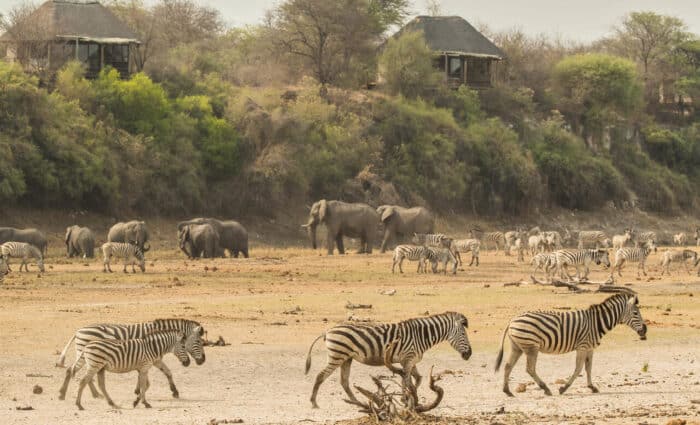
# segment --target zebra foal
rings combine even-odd
[[[426,272],[426,264],[425,264],[428,254],[428,248],[424,246],[410,245],[399,245],[394,249],[392,269],[392,273],[395,273],[396,266],[398,263],[400,273],[403,273],[402,264],[405,259],[418,262],[418,267],[417,272],[420,273],[421,271]]]
[[[98,384],[106,400],[110,406],[118,408],[107,393],[105,383],[105,372],[124,373],[138,371],[138,382],[137,397],[133,404],[135,408],[141,401],[146,408],[152,407],[146,400],[145,395],[149,386],[148,377],[148,371],[156,362],[160,362],[164,355],[171,352],[177,356],[183,366],[189,366],[190,360],[185,347],[186,335],[180,331],[164,331],[150,334],[140,339],[115,340],[111,339],[94,340],[85,345],[80,357],[76,360],[76,364],[83,359],[87,367],[86,375],[81,379],[76,400],[76,404],[80,410],[85,410],[81,404],[81,397],[85,386],[97,375]]]
[[[341,368],[341,385],[350,399],[357,402],[349,384],[350,369],[353,360],[371,366],[383,366],[385,357],[390,358],[392,363],[400,363],[406,378],[415,378],[415,389],[419,386],[422,379],[415,366],[422,358],[425,352],[440,342],[448,341],[464,360],[468,360],[473,353],[465,330],[468,326],[467,318],[459,313],[447,312],[422,318],[409,319],[398,323],[386,324],[342,324],[332,328],[314,340],[307,355],[305,373],[308,374],[311,366],[311,352],[317,341],[323,338],[327,349],[327,366],[317,375],[310,400],[314,408],[318,408],[316,398],[320,386],[337,368]],[[385,349],[391,345],[393,351],[385,354]]]
[[[577,351],[575,371],[564,385],[558,389],[561,395],[568,389],[579,374],[585,363],[588,387],[594,394],[598,392],[591,379],[593,352],[600,344],[602,337],[618,324],[626,324],[636,332],[642,340],[646,339],[647,328],[641,316],[637,294],[629,292],[612,295],[600,304],[593,304],[587,309],[562,312],[546,311],[528,312],[512,319],[503,334],[501,347],[497,357],[495,370],[498,372],[503,359],[505,337],[509,337],[511,348],[510,358],[505,365],[504,372],[503,391],[509,396],[513,396],[509,388],[509,378],[515,364],[524,352],[527,357],[526,370],[546,395],[552,395],[551,391],[535,372],[538,353],[561,354],[573,351]]]
[[[471,266],[476,260],[476,266],[479,266],[480,241],[476,239],[461,239],[459,240],[453,240],[451,244],[450,249],[458,261],[460,266],[462,265],[462,261],[460,253],[464,253],[471,252],[471,260],[468,266]]]
[[[452,274],[456,274],[457,266],[457,260],[455,256],[450,248],[442,248],[426,247],[427,252],[426,254],[426,258],[431,264],[433,273],[439,273],[438,264],[443,264],[443,273],[446,274],[447,272],[447,267],[448,263],[453,263]]]
[[[590,270],[589,266],[592,261],[599,265],[603,265],[610,268],[609,256],[607,250],[601,249],[563,249],[555,252],[556,268],[558,274],[562,277],[562,272],[565,272],[568,279],[571,280],[572,278],[568,271],[568,266],[575,265],[577,279],[587,279]],[[581,278],[580,271],[581,266],[584,268],[584,274]]]
[[[75,341],[76,360],[72,367],[67,369],[65,378],[59,393],[59,400],[64,399],[71,378],[84,364],[84,360],[80,360],[86,345],[93,341],[107,339],[118,340],[141,339],[153,333],[167,331],[180,331],[186,335],[185,348],[195,361],[197,365],[203,364],[206,360],[202,344],[203,328],[198,322],[184,319],[157,319],[153,321],[127,325],[117,324],[100,324],[83,327],[77,330],[63,349],[55,367],[63,367],[67,352],[71,344]],[[179,393],[174,383],[171,371],[164,363],[159,360],[153,364],[163,372],[168,380],[173,397],[178,399]],[[91,380],[88,384],[94,398],[100,396]]]
[[[9,264],[9,259],[12,257],[21,259],[21,262],[19,270],[21,273],[23,267],[28,273],[28,263],[30,258],[33,258],[37,260],[37,266],[41,272],[45,272],[42,252],[36,247],[28,243],[11,241],[0,245],[0,254],[3,258],[6,264],[8,271],[11,271]]]
[[[661,274],[663,277],[664,273],[671,275],[670,274],[670,267],[671,263],[675,262],[679,262],[683,264],[688,274],[692,274],[688,266],[688,261],[690,258],[695,266],[698,262],[698,256],[697,252],[690,250],[684,249],[686,250],[668,250],[663,253],[661,262],[662,270]]]
[[[637,247],[633,248],[629,247],[618,249],[615,255],[615,261],[611,269],[610,276],[613,277],[614,272],[617,268],[618,276],[622,277],[621,270],[625,262],[634,262],[638,263],[637,272],[637,276],[639,276],[639,271],[641,270],[644,276],[647,276],[645,265],[646,260],[650,253],[657,250],[653,240],[647,240],[642,247]]]
[[[137,264],[143,273],[146,273],[144,251],[136,245],[130,243],[110,242],[106,242],[101,247],[103,254],[103,272],[112,272],[110,265],[112,257],[124,259],[124,265],[123,272],[127,274],[127,265],[132,265],[132,273],[135,273],[135,265]]]
[[[531,265],[534,266],[532,273],[532,276],[535,276],[536,272],[540,269],[544,271],[546,280],[549,280],[552,271],[556,266],[556,253],[539,253],[534,256],[531,261]]]
[[[452,239],[443,234],[426,234],[414,233],[411,242],[416,245],[435,247],[440,247],[449,248],[451,243]]]

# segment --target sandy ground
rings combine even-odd
[[[677,271],[669,278],[659,278],[659,252],[651,259],[650,279],[636,279],[634,267],[628,267],[619,283],[628,283],[640,293],[643,317],[649,322],[649,339],[641,342],[633,331],[621,325],[605,337],[593,360],[594,380],[602,392],[591,395],[581,376],[564,396],[547,397],[532,384],[511,400],[500,391],[502,375],[494,373],[493,366],[503,330],[511,316],[528,309],[580,308],[605,299],[605,294],[573,294],[564,289],[531,285],[503,286],[527,278],[530,268],[502,254],[482,253],[482,266],[459,272],[457,276],[416,275],[414,263],[405,264],[406,275],[390,274],[391,255],[353,255],[327,257],[311,250],[253,248],[253,258],[186,261],[172,249],[149,253],[147,274],[102,274],[100,261],[67,260],[52,251],[46,274],[12,272],[0,287],[0,319],[4,336],[0,361],[0,410],[5,414],[2,423],[37,424],[97,423],[172,424],[204,424],[213,419],[241,419],[248,424],[330,423],[360,417],[355,408],[344,403],[337,372],[320,388],[318,410],[311,409],[308,400],[315,375],[326,363],[321,343],[314,348],[311,374],[304,376],[303,365],[310,342],[324,330],[350,316],[390,321],[450,310],[463,312],[470,320],[469,334],[474,354],[466,363],[445,343],[429,352],[419,367],[425,376],[431,366],[457,372],[441,381],[447,396],[433,414],[472,423],[664,423],[675,417],[697,422],[700,411],[700,278]],[[71,381],[66,402],[56,396],[66,370],[53,367],[59,353],[77,327],[96,322],[132,322],[174,316],[201,321],[212,340],[221,335],[231,346],[207,348],[207,363],[183,369],[173,356],[167,356],[182,398],[172,399],[163,374],[152,368],[148,396],[153,409],[131,408],[136,374],[107,374],[107,390],[122,409],[112,409],[101,399],[93,399],[87,389],[82,400],[86,410],[80,413],[74,404],[78,380]],[[574,353],[558,356],[541,355],[537,371],[556,393],[556,380],[567,378],[574,368]],[[385,370],[354,364],[350,381],[367,387],[370,374],[383,374]],[[513,372],[511,387],[531,382],[522,359]],[[373,304],[370,310],[345,310],[346,302]],[[590,277],[602,281],[607,277],[604,270],[595,270]],[[32,394],[34,385],[42,386],[42,394]],[[396,289],[394,296],[381,295],[381,291]],[[68,363],[76,357],[71,346]]]

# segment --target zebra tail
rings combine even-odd
[[[59,358],[55,365],[55,367],[64,367],[65,358],[68,350],[72,342],[75,340],[76,336],[74,333],[71,339],[70,339],[66,345],[61,353]]]
[[[495,372],[498,372],[500,368],[502,362],[504,350],[504,341],[508,330],[507,326],[503,333],[502,339],[499,352],[497,356],[495,368]]]
[[[325,333],[323,333],[314,340],[309,349],[307,356],[305,368],[305,374],[308,374],[309,371],[311,366],[311,353],[314,346],[319,339],[324,338],[325,340]]]

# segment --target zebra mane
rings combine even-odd
[[[399,322],[399,324],[406,324],[423,321],[425,319],[437,317],[461,317],[466,318],[463,314],[455,312],[448,311],[443,313],[435,314],[427,316],[416,318],[407,319]]]

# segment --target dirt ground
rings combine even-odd
[[[700,277],[678,270],[663,279],[659,276],[660,251],[651,257],[650,278],[636,279],[634,267],[627,267],[619,284],[629,284],[640,293],[643,317],[649,322],[649,340],[641,341],[631,329],[620,326],[605,337],[593,360],[594,381],[602,392],[591,395],[581,376],[564,396],[547,397],[531,383],[523,360],[515,367],[510,388],[527,383],[526,390],[510,400],[501,391],[502,375],[493,373],[494,362],[503,330],[511,316],[528,309],[577,309],[605,299],[605,294],[573,294],[565,289],[533,285],[503,286],[529,277],[529,265],[518,264],[514,257],[482,252],[481,267],[467,267],[456,275],[416,275],[414,262],[405,264],[405,274],[391,274],[391,254],[332,256],[308,249],[278,248],[252,247],[252,258],[187,261],[173,247],[148,253],[147,274],[102,274],[101,260],[66,260],[57,248],[51,251],[45,274],[12,272],[0,287],[0,320],[3,340],[0,361],[0,411],[4,412],[2,423],[32,424],[113,423],[148,424],[205,424],[213,420],[243,420],[245,424],[360,423],[356,409],[344,403],[337,372],[319,390],[320,409],[311,409],[309,399],[314,377],[326,365],[322,344],[315,346],[311,373],[304,375],[304,362],[310,343],[327,328],[350,317],[392,321],[451,310],[465,313],[470,321],[469,335],[474,354],[466,363],[446,343],[430,351],[419,366],[425,376],[431,366],[457,372],[441,381],[446,394],[441,406],[431,413],[445,423],[594,423],[666,424],[670,418],[698,421],[700,411]],[[163,374],[152,368],[148,396],[153,409],[131,408],[136,374],[107,374],[107,390],[122,408],[117,410],[84,392],[82,413],[74,406],[78,380],[71,381],[66,402],[56,397],[66,370],[54,367],[58,354],[78,327],[97,322],[133,322],[173,316],[198,320],[206,327],[209,339],[223,338],[232,345],[206,348],[206,364],[184,368],[170,355],[165,360],[172,370],[182,398],[172,399]],[[568,378],[574,368],[574,353],[558,356],[540,355],[538,374],[557,392],[556,380]],[[367,387],[370,374],[385,374],[383,369],[354,364],[350,381]],[[346,302],[372,304],[371,310],[347,310]],[[604,281],[608,272],[594,268],[591,279]],[[44,390],[40,395],[32,392],[36,384]],[[71,346],[68,363],[76,357]],[[381,294],[395,289],[395,295]]]

